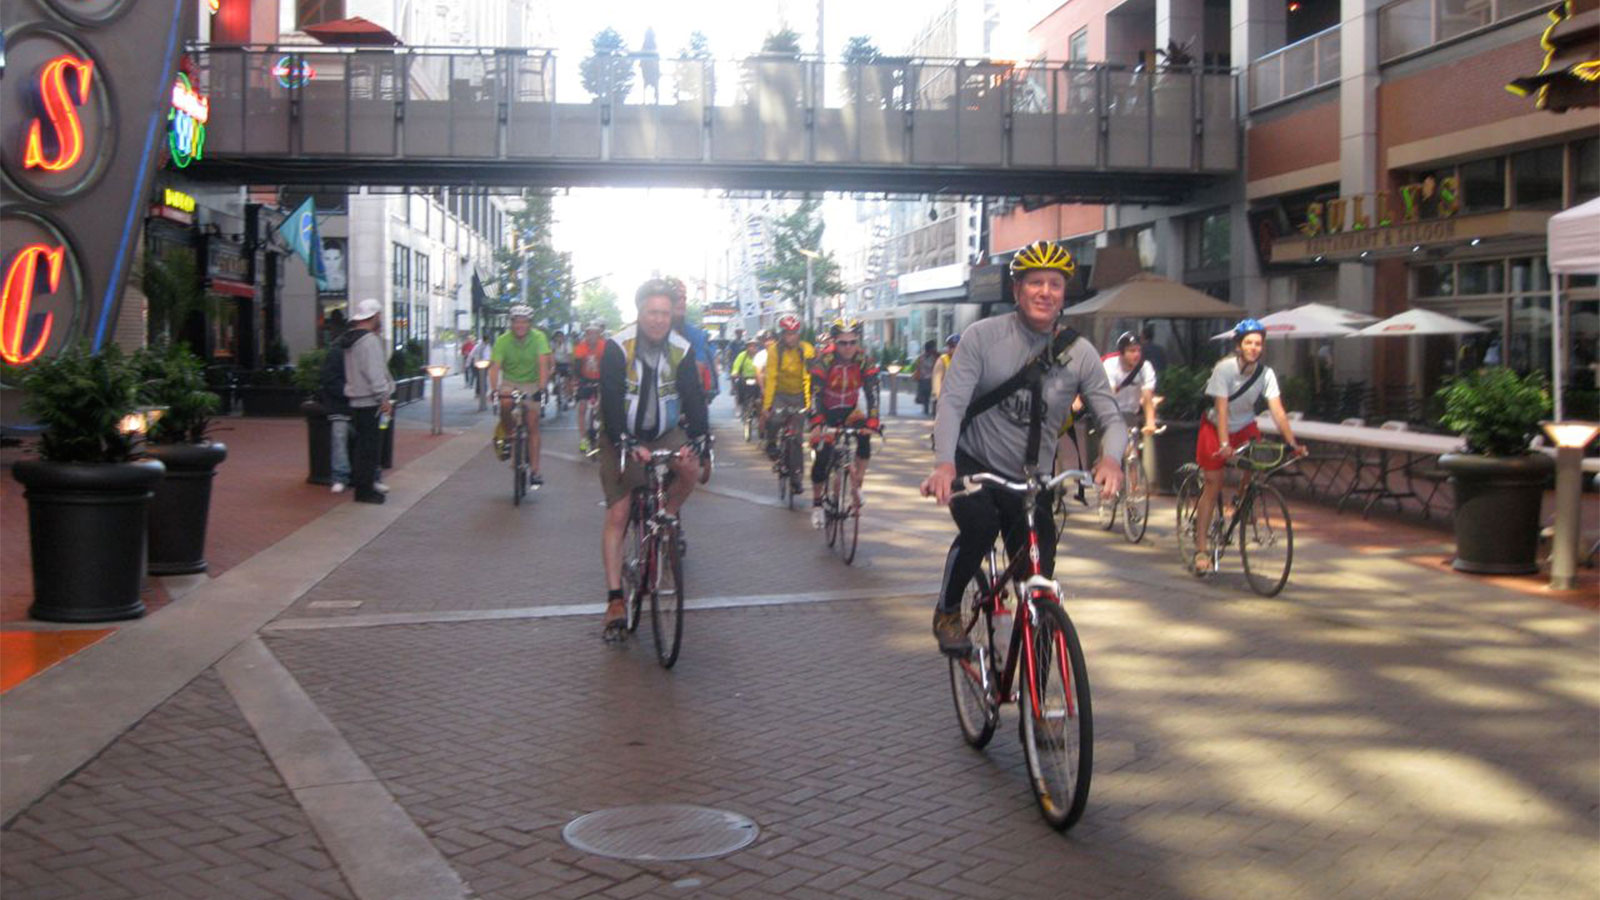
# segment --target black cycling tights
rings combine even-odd
[[[950,501],[950,512],[960,530],[947,555],[939,606],[941,611],[952,612],[959,610],[962,596],[971,580],[980,568],[987,552],[1004,529],[1007,552],[1013,558],[1026,551],[1026,523],[1023,516],[1024,498],[1019,495],[996,489],[986,489]],[[1034,506],[1038,533],[1041,574],[1052,577],[1057,536],[1049,495],[1041,495]]]

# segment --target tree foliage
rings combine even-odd
[[[616,292],[611,288],[597,281],[591,281],[581,287],[573,312],[579,327],[590,321],[599,320],[606,322],[608,333],[613,333],[622,326],[622,317],[618,305]]]
[[[185,322],[191,314],[207,311],[209,306],[195,254],[190,249],[168,246],[158,258],[144,257],[143,270],[140,275],[140,287],[148,302],[148,326],[153,341],[173,340],[181,331]]]
[[[878,72],[867,67],[880,61],[882,53],[867,35],[858,35],[849,38],[841,55],[846,66],[842,73],[844,94],[852,104],[859,99],[870,105],[881,106],[883,91],[879,86],[880,78]]]
[[[609,101],[615,104],[621,104],[630,92],[634,81],[633,63],[626,42],[616,30],[608,27],[597,33],[592,40],[591,55],[582,62],[580,69],[581,84],[599,102]]]
[[[807,258],[800,249],[818,251],[825,226],[818,213],[821,201],[808,198],[793,212],[776,220],[772,228],[772,264],[761,269],[758,275],[761,292],[776,294],[794,309],[804,312]],[[832,254],[828,253],[812,260],[812,287],[813,309],[820,307],[822,299],[842,292],[845,288],[839,278],[839,267]]]
[[[183,344],[157,345],[136,350],[131,361],[139,380],[139,398],[142,403],[164,409],[163,413],[149,429],[148,438],[151,443],[198,443],[203,441],[211,418],[220,406],[220,398],[207,388],[202,361]]]
[[[572,319],[572,282],[570,254],[557,251],[553,245],[552,191],[530,189],[524,193],[522,209],[512,212],[510,217],[513,239],[511,245],[497,250],[495,258],[500,295],[506,303],[528,302],[534,309],[536,322],[545,328],[567,325]]]
[[[799,34],[785,24],[778,31],[768,33],[763,40],[761,50],[762,54],[798,57],[801,51]]]
[[[687,45],[679,51],[675,65],[674,100],[679,103],[693,103],[708,99],[710,82],[713,74],[709,41],[704,32],[694,31],[690,36]]]

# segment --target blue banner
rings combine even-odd
[[[322,246],[317,226],[313,199],[308,196],[303,202],[278,228],[278,234],[306,264],[309,273],[316,282],[319,290],[327,290],[327,280],[322,257]]]

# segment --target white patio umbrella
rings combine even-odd
[[[1376,320],[1358,313],[1351,313],[1321,304],[1311,303],[1302,306],[1265,315],[1259,320],[1265,328],[1268,336],[1276,338],[1305,339],[1330,338],[1352,334],[1359,325]],[[1212,340],[1224,340],[1233,337],[1232,329],[1212,336]]]
[[[1473,333],[1489,331],[1485,327],[1426,309],[1415,308],[1372,324],[1352,333],[1350,337],[1403,337]]]

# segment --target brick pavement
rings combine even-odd
[[[1065,839],[1047,830],[1032,807],[1010,714],[986,754],[966,749],[955,727],[944,666],[926,633],[928,597],[894,593],[938,558],[951,526],[913,494],[924,463],[909,454],[875,464],[867,566],[855,572],[830,559],[800,514],[709,494],[690,507],[690,577],[748,593],[799,573],[882,589],[879,599],[692,612],[679,667],[663,673],[643,642],[619,651],[598,644],[592,620],[576,617],[269,632],[266,643],[478,896],[1047,897],[1586,897],[1600,881],[1599,639],[1593,614],[1414,563],[1445,540],[1383,538],[1352,555],[1337,527],[1305,529],[1289,591],[1270,602],[1247,595],[1235,574],[1200,582],[1177,572],[1163,508],[1139,547],[1076,520],[1060,570],[1089,658],[1097,725],[1095,781],[1086,818]],[[364,599],[361,611],[458,610],[582,600],[546,584],[589,584],[598,511],[583,471],[512,512],[496,465],[482,452],[285,614],[303,624],[341,613],[307,607],[310,600]],[[97,839],[108,795],[140,787],[118,813],[183,828],[225,786],[253,780],[236,712],[207,673],[1,832],[0,884],[9,896],[99,896],[93,885],[156,871],[157,861]],[[638,865],[582,855],[559,841],[565,822],[594,808],[654,801],[697,802],[749,814],[764,830],[755,846],[720,860]],[[103,770],[108,760],[151,755],[143,730],[195,711],[200,726],[183,734],[183,765]],[[262,845],[253,862],[271,870],[315,869],[305,825],[295,820],[296,838]],[[168,862],[200,879],[225,877],[235,863],[205,844]],[[718,486],[769,493],[758,462],[719,474]],[[702,550],[774,540],[759,569]],[[538,591],[506,598],[530,560],[539,565]],[[308,891],[250,883],[265,896],[316,896]]]

